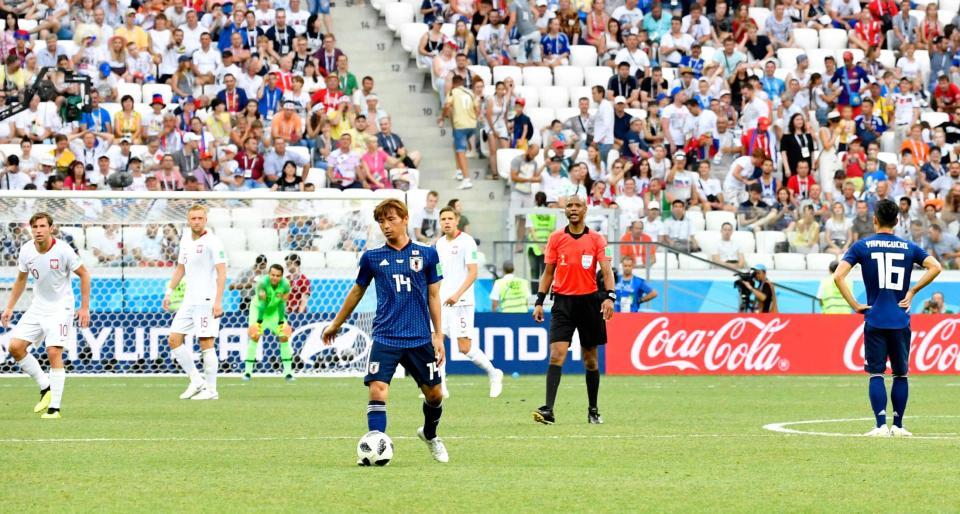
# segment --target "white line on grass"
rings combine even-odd
[[[854,422],[875,421],[875,417],[867,417],[863,418],[824,419],[774,423],[767,424],[761,428],[774,432],[791,435],[803,435],[833,437],[866,437],[865,434],[798,430],[788,427],[799,425],[811,425],[831,423],[843,423]],[[960,439],[955,433],[931,433],[931,434],[912,435],[909,439],[938,440],[956,440]],[[910,416],[909,419],[924,418],[938,418],[945,419],[960,418],[960,415],[935,415],[931,416]]]

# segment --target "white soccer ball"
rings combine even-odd
[[[385,466],[390,462],[393,456],[393,443],[389,436],[382,432],[378,431],[370,431],[361,438],[357,447],[358,464],[362,466]]]

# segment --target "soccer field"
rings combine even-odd
[[[247,385],[235,378],[221,379],[219,402],[178,401],[185,378],[68,378],[62,421],[42,421],[31,412],[37,390],[27,378],[0,379],[0,471],[4,484],[0,497],[5,512],[43,511],[180,512],[184,511],[395,512],[877,511],[886,508],[908,511],[957,511],[960,506],[960,478],[956,472],[960,411],[956,402],[960,377],[914,377],[906,426],[918,437],[909,440],[847,437],[867,431],[872,424],[864,377],[603,377],[601,387],[602,426],[587,426],[583,375],[566,375],[560,388],[555,426],[534,424],[529,412],[542,403],[543,379],[537,375],[507,380],[501,399],[486,399],[487,383],[481,376],[453,376],[439,433],[447,441],[451,462],[438,465],[414,434],[422,419],[418,394],[410,380],[396,380],[388,406],[388,431],[395,443],[395,459],[387,468],[362,468],[355,466],[355,445],[365,431],[366,392],[359,379],[303,379],[288,385],[278,377],[257,378]],[[771,423],[835,419],[783,428],[834,435],[789,435],[762,428]]]

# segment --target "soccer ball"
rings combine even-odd
[[[385,466],[390,462],[393,456],[393,443],[389,436],[379,431],[370,431],[361,438],[357,448],[358,464],[362,466]]]

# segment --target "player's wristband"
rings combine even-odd
[[[537,306],[542,306],[544,302],[546,297],[546,293],[542,292],[538,292],[537,294],[537,298],[535,304]]]
[[[617,295],[616,297],[616,292],[612,290],[607,290],[605,293],[606,298],[604,299],[606,300],[608,299],[612,301],[616,301]]]

